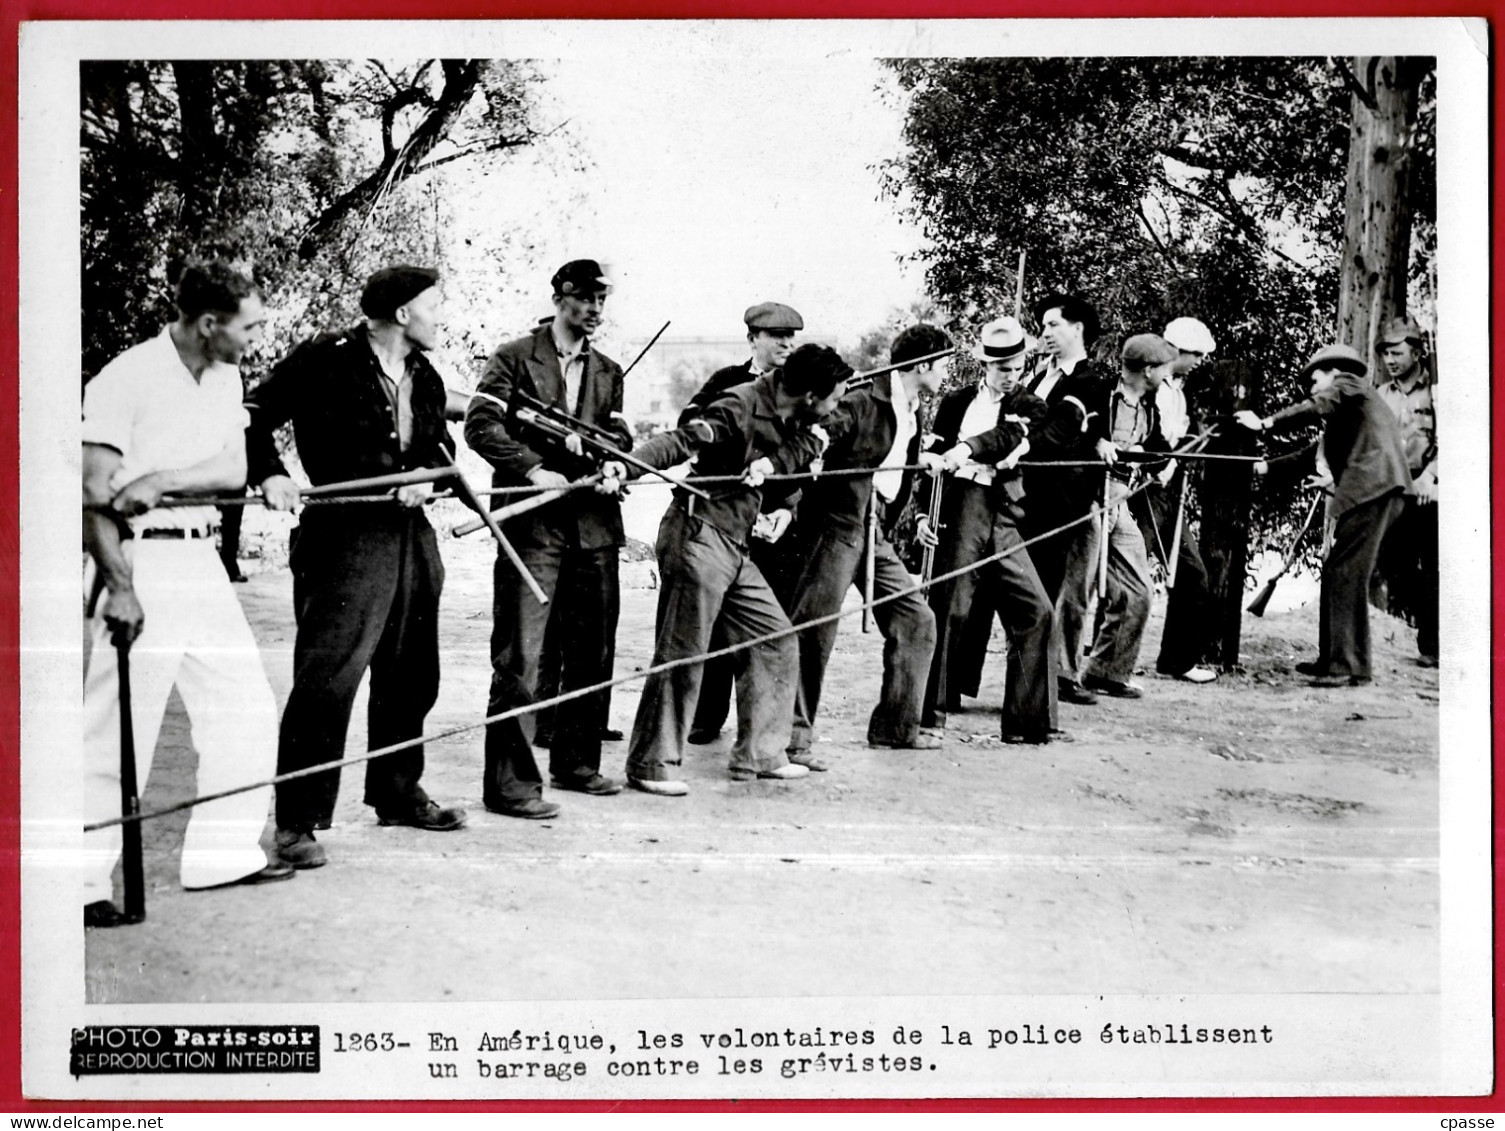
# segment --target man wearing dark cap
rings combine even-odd
[[[1040,340],[1045,356],[1024,387],[1051,407],[1066,406],[1080,411],[1081,426],[1074,442],[1065,443],[1051,458],[1065,462],[1096,459],[1094,437],[1087,433],[1088,406],[1105,399],[1114,379],[1086,353],[1101,331],[1096,311],[1083,297],[1071,294],[1052,294],[1036,303],[1032,312],[1041,329]],[[1068,575],[1068,558],[1082,566],[1081,541],[1092,536],[1085,522],[1035,542],[1028,549],[1047,594],[1056,606],[1057,680],[1061,700],[1090,706],[1097,697],[1079,683],[1063,642],[1074,609],[1063,607],[1061,597],[1067,587],[1077,590],[1087,585],[1086,576]],[[1101,475],[1085,468],[1039,468],[1025,471],[1024,482],[1030,502],[1026,512],[1024,534],[1032,539],[1088,514],[1101,497]],[[1069,626],[1075,640],[1080,640],[1081,625]]]
[[[920,540],[938,545],[935,570],[940,576],[1012,549],[996,562],[932,586],[929,595],[938,630],[924,701],[924,724],[944,729],[955,693],[951,686],[964,662],[969,613],[979,593],[1009,633],[1005,696],[1001,712],[1001,738],[1010,743],[1047,744],[1057,719],[1052,657],[1053,608],[1019,532],[1028,501],[1018,462],[1048,435],[1075,436],[1081,421],[1069,406],[1053,410],[1020,384],[1026,368],[1026,334],[1016,319],[1006,316],[984,326],[972,355],[985,366],[979,383],[949,392],[938,407],[932,428],[950,478],[945,485],[939,513],[944,536],[929,528],[928,516],[921,519]]]
[[[1098,457],[1107,465],[1107,504],[1099,520],[1084,524],[1083,532],[1074,542],[1059,603],[1067,674],[1088,689],[1120,698],[1139,698],[1143,691],[1131,682],[1150,608],[1151,580],[1144,538],[1126,503],[1137,483],[1134,465],[1121,457],[1127,454],[1169,450],[1160,423],[1156,392],[1179,353],[1156,334],[1130,336],[1121,349],[1119,381],[1107,394],[1089,405],[1088,435],[1093,438]],[[1095,635],[1088,615],[1095,595],[1103,601],[1102,615]],[[1105,579],[1101,565],[1103,538],[1107,538]]]
[[[1407,497],[1405,509],[1384,540],[1379,570],[1388,582],[1391,609],[1409,613],[1417,629],[1418,664],[1429,668],[1438,665],[1439,532],[1437,498],[1438,455],[1432,381],[1428,371],[1424,336],[1415,321],[1395,318],[1383,328],[1378,341],[1385,376],[1376,389],[1397,419],[1415,494]]]
[[[803,318],[792,307],[774,302],[762,302],[747,309],[743,315],[752,355],[746,362],[716,370],[682,410],[678,423],[681,428],[727,391],[781,367],[794,348],[794,335],[804,328]],[[800,494],[799,486],[769,484],[763,493],[762,512],[766,518],[756,525],[750,553],[779,599],[786,599],[787,579],[781,576],[785,552],[781,540],[793,517],[793,504]],[[727,657],[707,662],[695,715],[688,740],[692,744],[709,744],[717,739],[729,714],[736,658]],[[725,647],[725,634],[718,630],[712,637],[712,647]]]
[[[279,729],[278,774],[343,759],[350,714],[360,680],[369,667],[368,749],[377,749],[419,737],[439,687],[438,610],[444,570],[433,531],[422,510],[432,484],[401,486],[393,503],[312,507],[301,515],[290,553],[297,624],[293,686]],[[300,343],[248,397],[250,477],[273,509],[298,510],[300,495],[278,454],[273,433],[289,420],[305,473],[314,486],[449,464],[452,445],[445,424],[446,389],[424,352],[438,344],[440,304],[437,272],[400,264],[372,274],[360,298],[365,324]],[[419,782],[425,762],[419,746],[366,762],[364,799],[382,824],[445,832],[463,827],[466,813],[431,801]],[[338,793],[338,769],[281,783],[276,794],[277,851],[294,868],[313,868],[327,862],[314,830],[329,827]]]
[[[876,376],[870,385],[847,392],[824,423],[831,439],[823,457],[823,472],[877,468],[874,476],[824,475],[805,487],[791,541],[798,568],[788,612],[795,625],[838,613],[850,585],[867,592],[867,530],[870,508],[875,509],[871,591],[876,599],[890,598],[872,610],[885,641],[880,699],[869,718],[866,741],[877,748],[936,749],[942,741],[920,730],[926,674],[935,644],[935,619],[890,541],[891,530],[906,508],[914,484],[910,466],[923,461],[940,470],[940,456],[921,452],[922,433],[918,413],[922,393],[935,397],[948,373],[948,356]],[[799,632],[799,678],[788,755],[790,761],[820,771],[827,767],[814,753],[815,723],[827,668],[841,624],[834,620]],[[937,327],[921,324],[905,329],[891,347],[891,362],[899,365],[952,348],[952,338]]]
[[[493,672],[486,714],[493,715],[534,702],[538,693],[542,649],[547,630],[558,634],[560,661],[559,690],[566,693],[610,679],[620,605],[618,556],[625,539],[619,500],[608,490],[581,490],[506,523],[507,534],[550,601],[542,606],[506,557],[498,554],[494,576]],[[555,316],[529,334],[500,346],[487,363],[464,423],[466,443],[492,465],[494,486],[560,487],[595,471],[596,465],[576,438],[561,440],[516,419],[517,395],[538,401],[588,425],[609,431],[617,447],[627,450],[634,441],[622,415],[623,377],[622,367],[592,346],[612,284],[597,260],[574,260],[561,267],[551,279]],[[556,815],[560,807],[542,799],[542,783],[533,752],[534,715],[529,714],[486,726],[483,800],[489,811],[538,820]],[[620,792],[621,783],[600,773],[602,733],[607,724],[605,695],[597,692],[556,712],[550,750],[551,777],[555,787],[600,797]]]
[[[635,455],[653,468],[667,468],[694,456],[700,473],[707,476],[742,475],[741,483],[713,487],[708,501],[676,489],[657,538],[661,579],[653,666],[694,657],[708,651],[713,627],[720,618],[730,645],[789,630],[791,623],[748,552],[765,476],[800,472],[825,449],[824,433],[811,426],[833,410],[853,372],[831,348],[811,344],[794,351],[781,369],[728,391],[685,426],[650,438]],[[797,646],[792,633],[736,652],[738,735],[729,757],[733,780],[798,779],[810,771],[786,758],[797,676]],[[677,777],[704,669],[697,662],[650,676],[645,683],[630,742],[627,775],[632,787],[657,796],[683,796],[689,785]],[[626,474],[619,463],[612,473]]]
[[[1262,419],[1248,409],[1236,413],[1236,421],[1253,431],[1269,431],[1316,415],[1325,421],[1322,446],[1332,478],[1332,509],[1337,525],[1321,577],[1319,653],[1316,662],[1297,664],[1298,671],[1313,676],[1314,687],[1358,686],[1372,682],[1368,611],[1368,588],[1386,532],[1402,513],[1412,486],[1402,435],[1393,413],[1366,379],[1368,366],[1355,350],[1344,344],[1331,344],[1317,351],[1302,370],[1312,381],[1312,396]]]

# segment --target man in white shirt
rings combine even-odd
[[[210,494],[244,488],[246,476],[245,413],[237,363],[260,333],[265,312],[252,280],[219,263],[186,269],[176,289],[179,318],[154,339],[135,346],[107,365],[84,389],[82,429],[84,532],[99,600],[91,624],[92,644],[84,692],[85,813],[90,823],[120,815],[120,703],[116,640],[131,644],[132,710],[138,782],[146,782],[169,693],[176,685],[190,719],[199,758],[196,788],[201,796],[272,776],[276,758],[277,710],[256,643],[215,550],[213,506],[162,508],[163,495]],[[197,889],[290,879],[294,869],[280,862],[269,863],[259,844],[272,791],[264,787],[196,806],[190,813],[179,871],[184,888]],[[121,830],[114,826],[86,834],[83,850],[85,926],[110,927],[126,921],[113,904],[111,874],[120,852]]]

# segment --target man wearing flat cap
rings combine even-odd
[[[1150,608],[1151,580],[1144,537],[1126,502],[1136,485],[1136,464],[1146,452],[1168,451],[1155,394],[1179,354],[1159,335],[1141,334],[1127,338],[1121,350],[1119,380],[1105,396],[1089,404],[1088,434],[1093,438],[1097,455],[1107,464],[1106,506],[1098,521],[1088,523],[1073,546],[1060,601],[1067,674],[1089,690],[1119,698],[1139,698],[1143,691],[1131,681]],[[1091,633],[1088,613],[1095,595],[1102,603],[1096,633]],[[1104,572],[1100,561],[1105,553],[1107,565]]]
[[[1297,670],[1312,676],[1314,687],[1358,686],[1372,682],[1368,608],[1369,585],[1385,534],[1402,513],[1412,483],[1399,424],[1380,396],[1366,379],[1368,367],[1355,349],[1341,343],[1321,347],[1304,366],[1303,375],[1311,377],[1312,396],[1262,419],[1249,409],[1236,413],[1236,421],[1253,431],[1268,431],[1315,416],[1324,419],[1323,449],[1332,480],[1331,512],[1337,521],[1333,542],[1322,568],[1320,603],[1319,652],[1316,662],[1297,664]]]
[[[1408,497],[1403,513],[1384,540],[1379,572],[1387,579],[1391,610],[1409,614],[1417,629],[1418,664],[1435,668],[1438,658],[1439,529],[1437,504],[1438,458],[1432,380],[1429,374],[1423,332],[1413,320],[1393,319],[1382,330],[1378,340],[1384,376],[1376,390],[1397,419],[1415,494]]]
[[[493,715],[532,703],[537,699],[545,633],[557,633],[560,659],[559,691],[567,692],[606,681],[611,675],[620,605],[618,559],[625,538],[619,500],[610,489],[579,491],[511,520],[504,527],[528,569],[550,599],[542,606],[509,560],[499,553],[494,574],[493,672],[486,714]],[[529,398],[590,426],[606,430],[620,449],[630,449],[634,440],[623,416],[623,370],[591,344],[613,284],[596,259],[566,262],[551,278],[554,318],[498,348],[487,363],[465,419],[466,443],[492,465],[496,487],[560,487],[594,472],[597,464],[575,437],[563,440],[517,420],[520,398]],[[533,751],[534,715],[528,714],[486,726],[483,800],[488,810],[522,819],[544,819],[558,814],[558,805],[542,800],[542,782]],[[605,694],[597,692],[556,711],[550,749],[550,774],[555,787],[597,797],[619,793],[622,783],[600,773],[602,735],[607,723]]]
[[[946,482],[932,481],[928,490],[943,490],[939,518],[944,535],[930,529],[927,506],[918,531],[921,542],[936,546],[935,572],[940,576],[1012,548],[1016,551],[981,569],[930,586],[929,599],[938,631],[924,696],[922,723],[938,732],[944,729],[955,693],[950,686],[964,662],[969,614],[976,597],[994,609],[1009,635],[1005,696],[1000,719],[1000,736],[1009,743],[1045,744],[1056,724],[1056,701],[1052,655],[1053,605],[1026,550],[1020,528],[1030,500],[1018,462],[1039,444],[1049,459],[1055,444],[1078,433],[1081,415],[1054,411],[1020,383],[1026,368],[1026,335],[1016,319],[1005,317],[985,325],[972,355],[985,366],[979,383],[949,392],[938,406],[933,423],[934,445],[950,475]]]
[[[342,759],[350,715],[361,677],[371,670],[367,748],[377,749],[419,737],[439,687],[438,610],[444,572],[434,533],[422,509],[432,483],[401,486],[391,502],[310,507],[293,533],[291,558],[297,626],[293,687],[281,720],[278,774]],[[373,273],[360,296],[365,324],[298,344],[248,398],[250,480],[274,509],[297,510],[301,498],[278,454],[273,433],[289,420],[304,471],[314,486],[449,464],[453,447],[445,423],[446,389],[424,352],[438,344],[441,295],[435,270],[398,264]],[[446,832],[464,826],[465,812],[432,802],[420,784],[425,758],[420,745],[366,762],[364,799],[382,824]],[[294,868],[313,868],[327,862],[314,831],[330,826],[338,791],[338,769],[281,783],[276,792],[277,851]]]
[[[794,335],[805,327],[800,313],[787,305],[769,301],[750,306],[743,314],[752,355],[746,362],[716,370],[682,410],[677,426],[681,427],[703,414],[704,410],[726,392],[781,367],[794,348]],[[762,517],[755,528],[749,552],[778,598],[786,600],[792,579],[784,575],[787,550],[782,537],[792,521],[795,504],[801,494],[799,484],[769,484],[762,494]],[[707,662],[688,742],[701,746],[716,741],[730,712],[736,657],[725,657]],[[725,631],[719,624],[712,638],[712,648],[725,647]]]

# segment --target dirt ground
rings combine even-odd
[[[1314,608],[1246,619],[1243,669],[1202,687],[1145,674],[1143,700],[1061,707],[1069,739],[1035,750],[996,741],[1004,642],[997,634],[982,697],[953,718],[945,749],[933,752],[869,750],[861,739],[879,682],[881,638],[845,621],[831,670],[819,750],[833,768],[798,782],[730,782],[724,769],[730,736],[687,755],[688,797],[546,795],[564,806],[559,819],[532,823],[488,814],[480,804],[480,732],[430,744],[425,785],[435,798],[470,809],[469,827],[448,835],[379,827],[360,801],[359,771],[347,771],[326,867],[265,888],[186,893],[175,882],[183,813],[146,825],[147,922],[135,928],[87,932],[87,998],[97,1002],[272,1002],[481,1001],[802,995],[1097,993],[1437,992],[1439,986],[1438,673],[1412,665],[1412,631],[1375,611],[1376,684],[1364,689],[1311,690],[1291,667],[1316,653]],[[482,716],[487,691],[491,548],[473,539],[446,543],[442,688],[429,730],[461,726]],[[289,690],[293,634],[290,575],[270,558],[239,591],[280,701]],[[194,760],[185,715],[173,699],[143,802],[148,810],[192,795]],[[650,663],[655,591],[625,589],[617,659],[619,675]],[[612,723],[630,730],[639,685],[616,690]],[[350,754],[364,749],[364,692],[351,730]],[[603,768],[620,776],[626,744],[607,745]],[[1141,659],[1154,657],[1163,603],[1159,598]],[[769,958],[784,955],[780,977],[770,985]],[[651,579],[647,564],[628,571],[638,586]]]

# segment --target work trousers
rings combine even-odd
[[[445,572],[432,528],[419,510],[391,507],[382,515],[307,515],[294,533],[291,559],[297,632],[294,650],[294,684],[282,717],[278,758],[279,774],[343,759],[353,702],[363,676],[369,668],[368,749],[375,750],[420,737],[439,688],[438,608]],[[364,802],[382,815],[406,813],[428,799],[419,783],[425,763],[422,744],[365,762]],[[337,798],[341,772],[337,769],[282,783],[277,788],[277,822],[280,829],[302,832],[329,825]]]
[[[1214,637],[1218,630],[1210,590],[1209,576],[1194,533],[1188,522],[1183,521],[1176,557],[1174,585],[1170,584],[1170,564],[1168,559],[1176,538],[1175,530],[1180,497],[1176,484],[1183,490],[1187,487],[1184,480],[1174,480],[1171,489],[1152,485],[1141,497],[1144,502],[1135,508],[1146,546],[1161,562],[1167,572],[1167,598],[1165,618],[1156,665],[1157,672],[1168,675],[1179,675],[1202,663],[1214,650]]]
[[[875,544],[872,588],[875,599],[907,591],[905,595],[875,606],[871,613],[884,638],[883,673],[879,702],[869,717],[867,741],[899,746],[912,745],[919,733],[926,675],[935,646],[935,617],[920,595],[913,579],[880,529]],[[864,529],[826,524],[801,546],[803,562],[790,609],[790,621],[796,625],[839,612],[848,587],[855,584],[866,593],[867,573]],[[809,752],[815,737],[814,730],[825,674],[841,623],[835,620],[801,630],[798,635],[799,669],[789,752]]]
[[[499,552],[494,569],[494,619],[492,639],[492,678],[486,714],[493,715],[537,701],[545,633],[559,634],[558,688],[561,694],[609,680],[614,659],[614,641],[620,610],[619,551],[616,545],[590,549],[558,544],[519,547],[519,556],[550,600],[542,606],[510,560]],[[486,726],[483,801],[491,809],[542,795],[541,778],[532,748],[536,717],[529,713]],[[607,696],[601,691],[567,703],[555,713],[550,749],[550,771],[556,779],[589,780],[600,771],[601,734],[606,722]]]
[[[654,666],[707,652],[719,616],[730,646],[788,628],[791,623],[747,551],[710,523],[687,515],[679,503],[671,504],[661,524],[657,544],[661,584],[657,609]],[[730,759],[731,769],[772,770],[784,765],[795,694],[797,648],[792,634],[735,652],[738,728]],[[669,768],[680,766],[701,684],[705,664],[691,664],[647,677],[630,740],[627,774],[639,780],[670,780]]]
[[[1065,575],[1056,612],[1061,622],[1059,663],[1062,675],[1077,680],[1080,674],[1126,683],[1133,674],[1150,608],[1151,581],[1144,539],[1125,502],[1119,501],[1107,509],[1108,564],[1106,593],[1098,594],[1101,519],[1095,518],[1079,527],[1066,561]],[[1099,597],[1104,603],[1095,639],[1090,633],[1092,601]],[[1083,651],[1090,638],[1092,644],[1083,661]]]
[[[705,663],[700,692],[691,730],[712,733],[721,731],[729,715],[737,661],[734,654]],[[776,544],[755,538],[749,545],[750,556],[784,608],[789,611],[791,580],[784,574],[798,569],[800,563],[790,563],[788,549],[783,540]],[[719,649],[727,646],[727,637],[719,621],[711,637],[711,649]]]
[[[1372,677],[1368,603],[1369,584],[1387,531],[1400,518],[1406,501],[1399,491],[1348,509],[1338,518],[1332,544],[1322,568],[1320,598],[1319,661],[1328,674],[1362,678]]]
[[[137,789],[145,790],[169,693],[175,685],[188,714],[192,742],[199,755],[194,790],[200,796],[271,777],[275,765],[277,710],[255,640],[210,540],[137,539],[127,544],[136,595],[144,613],[144,629],[129,651]],[[259,845],[271,800],[270,786],[198,805],[190,811],[180,860],[180,880],[187,889],[230,883],[265,867],[268,860]],[[90,625],[91,647],[83,694],[84,815],[89,823],[121,816],[121,746],[118,659],[102,615],[104,595]],[[85,833],[81,857],[84,904],[112,898],[112,872],[121,850],[120,826]]]
[[[924,698],[923,719],[926,725],[945,725],[947,704],[953,697],[948,687],[952,670],[965,668],[969,614],[979,589],[995,610],[1009,637],[1005,693],[1000,726],[1004,733],[1036,736],[1048,733],[1058,720],[1051,642],[1055,613],[1018,528],[1024,509],[1010,502],[995,509],[987,488],[966,479],[956,479],[948,488],[942,503],[942,524],[947,533],[937,550],[935,570],[938,576],[1012,549],[998,561],[930,586],[929,600],[937,625],[937,639]]]
[[[1411,616],[1416,628],[1418,654],[1435,658],[1439,653],[1439,512],[1437,502],[1422,504],[1414,497],[1406,495],[1404,510],[1385,536],[1378,567],[1388,584],[1390,609]]]

